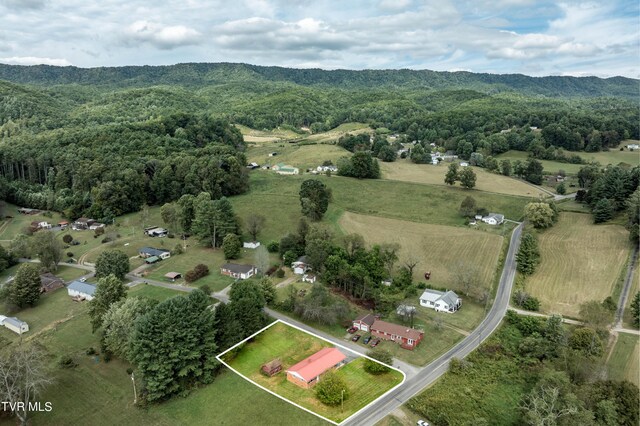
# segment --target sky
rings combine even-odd
[[[28,65],[35,64],[88,67],[136,65],[166,65],[188,62],[234,62],[302,68],[391,69],[403,68],[498,73],[520,73],[533,76],[560,75],[612,77],[617,75],[640,78],[640,2],[636,0],[585,1],[487,0],[233,0],[0,0],[0,63]]]

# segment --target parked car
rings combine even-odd
[[[423,420],[418,420],[417,422],[417,426],[429,426],[431,425],[427,422]]]
[[[361,336],[357,334],[353,336],[351,340],[355,342],[357,342],[360,338]]]
[[[366,336],[363,340],[363,342],[365,345],[369,343],[372,337],[370,336]]]
[[[380,343],[380,339],[375,339],[370,343],[371,347],[375,347]]]
[[[348,329],[347,332],[351,334],[355,333],[358,329],[357,327],[352,327]]]

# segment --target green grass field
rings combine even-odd
[[[343,148],[332,144],[321,144],[311,145],[299,144],[281,143],[279,144],[262,144],[250,147],[247,152],[247,157],[249,162],[255,162],[261,165],[274,165],[280,163],[284,163],[299,168],[301,173],[310,168],[314,169],[322,164],[325,160],[331,160],[335,165],[340,158],[351,155],[351,153]],[[268,157],[270,152],[277,152],[278,156]]]
[[[344,411],[339,407],[327,406],[318,401],[312,389],[304,389],[286,380],[285,369],[326,347],[333,347],[329,343],[282,323],[277,323],[257,336],[250,342],[246,343],[234,357],[224,358],[226,362],[239,373],[282,396],[329,419],[339,422],[357,411],[402,381],[402,375],[394,370],[380,376],[373,376],[363,370],[364,358],[358,358],[337,370],[336,374],[344,380],[349,388],[350,396],[344,403]],[[283,371],[271,377],[266,377],[260,373],[261,365],[276,358],[282,362]]]
[[[159,301],[163,301],[176,296],[182,295],[186,295],[187,293],[167,288],[154,286],[146,284],[139,284],[129,289],[128,293],[128,297],[132,297],[136,296],[145,297]]]
[[[435,286],[459,290],[459,284],[456,279],[456,271],[462,265],[467,266],[478,272],[481,284],[487,288],[491,286],[501,249],[503,237],[481,230],[413,222],[362,215],[346,212],[340,218],[339,223],[345,233],[357,233],[363,236],[367,244],[398,243],[401,248],[399,254],[399,265],[411,257],[419,261],[414,271],[414,280],[423,281],[425,271],[431,271],[430,283]]]
[[[640,383],[640,338],[635,335],[624,333],[618,333],[618,339],[611,355],[607,363],[607,366],[610,378],[616,380],[627,380],[637,385]]]
[[[576,213],[561,213],[559,221],[551,228],[541,233],[538,238],[541,255],[541,261],[535,273],[526,280],[526,287],[528,292],[541,300],[542,310],[549,313],[558,313],[574,317],[578,317],[579,305],[584,302],[592,300],[601,301],[611,294],[625,264],[629,251],[628,233],[622,226],[606,224],[593,225],[591,215]]]
[[[444,177],[448,169],[448,163],[442,163],[436,166],[429,164],[415,164],[405,159],[401,159],[390,163],[381,162],[380,166],[382,173],[384,179],[445,186]],[[477,167],[472,167],[477,177],[475,189],[478,190],[511,195],[531,197],[545,196],[546,194],[532,186],[520,180],[489,172],[484,169]]]
[[[586,161],[590,162],[595,161],[599,162],[603,166],[610,165],[617,165],[621,163],[627,164],[632,166],[640,163],[640,152],[631,152],[626,150],[622,151],[618,149],[611,149],[613,150],[593,153],[581,152],[576,153]],[[554,161],[544,160],[538,160],[543,164],[544,172],[551,174],[557,173],[559,170],[563,170],[569,174],[575,174],[585,165],[577,164],[563,163]],[[495,157],[500,161],[503,159],[526,161],[528,154],[527,152],[510,150]],[[625,145],[631,142],[628,141],[623,144]],[[569,154],[576,154],[572,152]]]
[[[625,309],[623,321],[623,325],[629,328],[635,328],[632,323],[632,314],[630,306],[635,296],[640,290],[640,265],[636,265],[632,279],[631,287],[629,292]]]
[[[0,220],[0,240],[11,240],[17,233],[24,233],[25,229],[29,227],[32,222],[36,221],[38,222],[45,221],[51,224],[55,225],[61,220],[61,215],[55,212],[43,213],[32,215],[25,215],[18,213],[18,206],[2,201],[3,208],[2,211],[3,217],[1,222]],[[9,219],[5,219],[4,216],[13,216]]]

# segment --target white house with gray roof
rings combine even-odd
[[[444,292],[427,288],[420,297],[420,305],[424,307],[431,308],[439,312],[455,313],[460,308],[462,301],[454,291],[448,291]]]
[[[96,290],[96,286],[92,284],[75,280],[69,284],[67,288],[69,297],[70,296],[79,298],[83,298],[90,301],[94,298]]]
[[[19,319],[15,317],[10,317],[0,316],[0,325],[2,325],[8,329],[20,335],[30,330],[29,329],[28,323]]]
[[[480,219],[484,222],[490,225],[498,225],[503,223],[504,219],[504,215],[496,213],[488,213],[490,214]]]

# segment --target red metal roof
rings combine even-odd
[[[325,348],[303,360],[293,366],[287,370],[288,372],[295,373],[301,377],[307,382],[309,382],[315,378],[344,360],[347,357],[336,348]]]
[[[386,322],[380,320],[376,320],[371,327],[371,330],[395,335],[403,337],[408,339],[419,340],[424,333],[421,331],[396,324]]]

